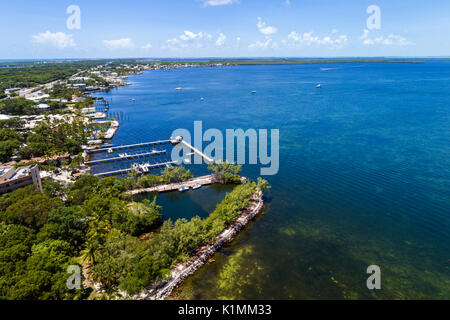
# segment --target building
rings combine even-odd
[[[12,166],[0,167],[0,194],[12,192],[20,188],[33,184],[43,193],[43,189],[39,170],[38,165],[30,165],[32,166],[23,167],[16,169]]]

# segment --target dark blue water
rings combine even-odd
[[[215,255],[216,263],[204,267],[188,280],[174,295],[179,298],[206,299],[228,298],[241,299],[353,299],[392,298],[401,299],[450,298],[450,242],[449,238],[450,222],[450,63],[444,61],[419,64],[396,63],[376,64],[353,63],[273,66],[245,66],[152,71],[130,78],[132,85],[100,95],[111,101],[111,112],[120,116],[121,128],[112,143],[118,144],[142,142],[168,138],[174,129],[185,128],[192,130],[194,120],[202,120],[205,129],[266,128],[280,129],[280,170],[277,176],[266,177],[273,187],[268,194],[265,214],[243,232],[233,244]],[[185,208],[203,215],[213,206],[200,210],[202,200],[188,199],[182,201],[165,196],[166,214],[181,217],[175,213]],[[366,286],[366,268],[374,264],[380,266],[382,274],[382,290],[370,292]],[[254,179],[259,175],[259,166],[245,166],[243,174]],[[204,174],[204,168],[191,167],[192,172]],[[324,87],[320,90],[315,88],[318,82]],[[176,92],[175,87],[183,87],[184,91]]]

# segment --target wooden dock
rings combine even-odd
[[[217,182],[215,175],[211,175],[203,176],[195,178],[182,182],[174,183],[147,188],[128,191],[127,194],[132,195],[136,195],[150,193],[160,193],[174,191],[178,190],[182,186],[191,188],[197,185],[206,186],[204,185],[209,185],[213,184]]]
[[[124,169],[106,172],[95,174],[94,175],[99,177],[112,176],[117,175],[121,175],[129,173],[134,169],[131,168],[129,169]],[[147,166],[148,170],[150,170],[162,168],[172,165],[176,165],[179,163],[175,161],[171,161],[173,162],[167,162],[150,165]]]
[[[108,150],[116,151],[121,150],[132,149],[149,147],[159,145],[171,144],[171,140],[161,140],[159,141],[150,142],[135,144],[118,146],[94,149],[88,149],[87,152],[90,153],[97,153],[108,152]]]
[[[103,159],[86,162],[85,165],[91,165],[89,166],[102,164],[115,162],[126,161],[143,158],[154,157],[164,155],[168,152],[165,150],[161,151],[157,151],[139,154],[133,155],[127,155],[122,157],[118,157]]]

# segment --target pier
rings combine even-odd
[[[182,186],[189,188],[191,188],[197,185],[206,186],[204,185],[209,185],[213,184],[217,182],[215,175],[211,175],[203,176],[195,178],[182,182],[173,183],[169,184],[156,186],[148,188],[132,190],[127,192],[127,194],[132,195],[136,195],[150,193],[160,193],[174,191],[178,190]]]
[[[104,153],[110,151],[108,150],[116,151],[130,149],[142,148],[160,145],[170,144],[172,140],[162,140],[158,141],[150,142],[135,144],[118,146],[94,149],[88,149],[87,152],[91,154],[94,153]]]
[[[208,164],[214,163],[214,160],[210,158],[194,147],[182,139],[182,137],[176,137],[175,139],[171,139],[170,142],[171,144],[176,145],[180,145],[180,144],[193,152],[193,154],[195,154],[199,156]]]
[[[126,174],[132,172],[133,168],[128,168],[130,169],[124,169],[106,172],[95,174],[95,176],[102,177]],[[176,165],[179,164],[175,161],[170,161],[172,162],[167,162],[155,164],[149,165],[151,164],[147,164],[146,167],[149,170],[157,169],[165,167],[172,165]]]
[[[154,151],[146,153],[139,154],[133,155],[126,155],[119,157],[110,158],[86,162],[86,165],[91,165],[89,166],[96,165],[110,163],[123,161],[127,161],[137,159],[164,155],[168,152],[165,150],[161,151]]]

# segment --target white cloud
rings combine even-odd
[[[277,32],[277,28],[272,26],[267,26],[265,22],[263,22],[261,17],[258,17],[258,20],[257,27],[261,33],[265,35],[269,35],[276,34]]]
[[[33,35],[33,42],[38,44],[51,46],[56,48],[63,49],[69,47],[75,47],[76,45],[75,41],[73,40],[72,35],[68,35],[62,32],[59,32],[53,33],[49,31],[44,32],[46,33],[40,33],[36,35]]]
[[[234,3],[238,3],[240,1],[238,0],[203,0],[203,5],[206,6],[217,6],[230,5]]]
[[[262,42],[260,41],[256,41],[256,42],[249,45],[248,47],[251,49],[269,49],[267,48],[273,49],[278,47],[278,43],[274,42],[272,38],[268,37],[266,37],[266,41]]]
[[[397,46],[406,46],[415,45],[415,43],[410,41],[403,37],[398,35],[392,34],[391,34],[386,37],[384,36],[380,36],[375,38],[371,38],[370,35],[370,31],[366,29],[364,29],[363,34],[359,39],[361,40],[364,45],[374,45]]]
[[[286,0],[285,3],[286,6],[291,6],[291,4],[290,0]]]
[[[180,37],[181,40],[186,41],[199,40],[203,38],[203,33],[201,32],[197,33],[197,34],[192,32],[188,30],[186,30]]]
[[[203,40],[209,41],[213,38],[211,34],[204,32],[195,33],[186,29],[178,38],[174,38],[167,40],[165,44],[160,48],[165,49],[169,49],[176,50],[189,47],[187,46],[194,46],[198,48],[203,47]]]
[[[301,45],[308,45],[306,46],[316,45],[320,46],[321,45],[325,46],[338,47],[342,47],[348,43],[348,35],[340,35],[334,38],[330,36],[326,36],[322,38],[315,36],[313,32],[304,33],[303,35],[293,31],[288,35],[288,39],[296,46]],[[332,32],[332,34],[336,34],[336,32]]]
[[[124,39],[112,40],[103,40],[102,42],[104,46],[110,49],[130,49],[134,47],[133,40],[130,38],[122,38]]]
[[[151,43],[148,43],[146,44],[140,48],[144,49],[151,49],[152,47]]]
[[[219,46],[223,46],[225,43],[227,38],[226,37],[223,33],[219,33],[219,35],[216,41],[216,45]]]

